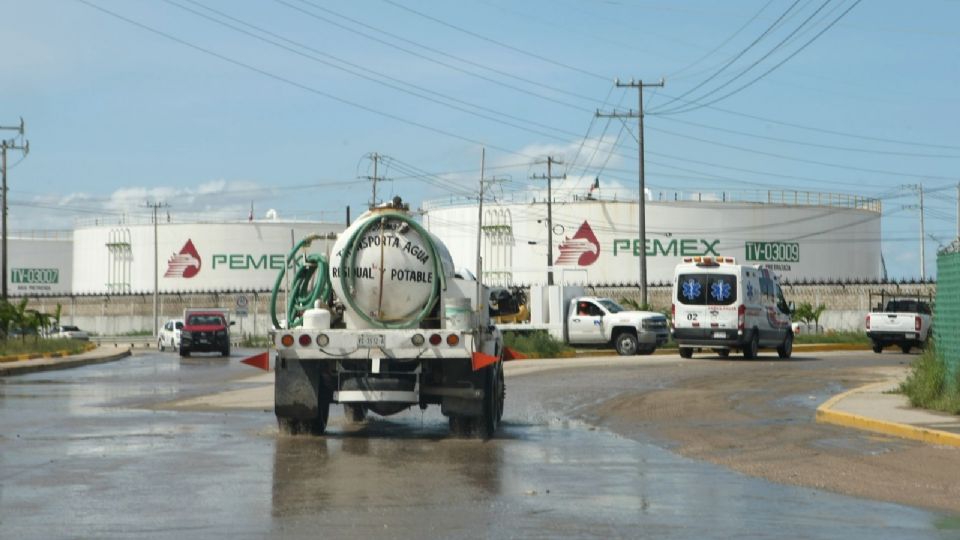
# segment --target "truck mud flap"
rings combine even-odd
[[[442,414],[446,416],[469,416],[475,417],[483,415],[483,399],[469,399],[458,397],[446,396],[442,398],[441,406]]]
[[[305,419],[316,418],[320,412],[321,401],[326,405],[330,402],[331,394],[321,375],[321,366],[319,362],[304,362],[294,359],[280,359],[277,365],[275,373],[275,412],[278,417]]]

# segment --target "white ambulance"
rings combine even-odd
[[[776,276],[771,270],[754,265],[738,265],[733,257],[686,257],[675,269],[672,303],[672,336],[679,346],[680,357],[691,358],[695,349],[711,349],[721,357],[727,357],[733,349],[741,350],[745,359],[755,359],[760,348],[776,348],[780,358],[788,358],[792,355],[793,337],[790,315],[793,307],[785,301]]]

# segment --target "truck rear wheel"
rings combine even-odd
[[[629,332],[622,332],[616,336],[615,335],[614,342],[615,348],[618,354],[624,356],[634,355],[637,354],[638,348],[638,341],[635,335]]]
[[[179,353],[181,357],[189,357],[190,355],[190,350],[187,348],[181,346]]]
[[[310,419],[306,419],[282,417],[277,417],[279,430],[280,428],[281,433],[291,435],[307,434],[312,435],[321,435],[325,432],[329,411],[329,403],[326,407],[321,406],[317,417]]]
[[[498,427],[502,417],[505,398],[505,386],[501,361],[484,370],[482,382],[484,393],[481,416],[449,415],[449,427],[452,435],[461,438],[476,438],[487,439],[493,437]]]
[[[777,348],[778,357],[782,359],[787,359],[791,357],[792,353],[793,341],[793,333],[788,332],[784,339],[783,343]]]
[[[689,347],[680,347],[679,350],[679,355],[683,358],[688,359],[692,358],[693,354],[693,348]]]
[[[742,350],[744,359],[756,359],[758,355],[759,347],[759,338],[758,334],[756,330],[754,330],[749,340]]]
[[[872,347],[873,352],[878,354],[882,353],[883,347],[879,342],[873,342]]]
[[[474,425],[473,417],[454,415],[448,417],[449,423],[449,428],[452,435],[459,438],[468,438],[472,436]]]
[[[344,413],[348,422],[354,424],[363,422],[366,419],[367,409],[363,404],[354,404],[348,403],[344,405]]]
[[[484,378],[484,396],[483,415],[480,419],[478,436],[485,439],[493,437],[499,425],[504,404],[505,392],[502,364],[498,362],[489,367]]]
[[[906,343],[908,344],[903,344],[901,345],[901,349],[903,354],[909,354],[912,348],[912,344]]]

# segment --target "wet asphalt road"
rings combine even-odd
[[[159,403],[248,387],[253,369],[239,363],[243,350],[232,356],[182,359],[171,353],[139,354],[123,361],[84,368],[0,379],[0,538],[256,538],[279,537],[363,538],[481,538],[639,538],[956,538],[952,517],[916,508],[776,484],[673,454],[663,442],[617,436],[577,420],[594,404],[641,384],[660,389],[676,381],[673,358],[634,358],[650,375],[630,380],[623,373],[636,368],[615,358],[610,369],[508,370],[505,421],[496,439],[484,442],[448,438],[446,422],[437,409],[413,410],[383,420],[377,416],[361,427],[346,426],[338,408],[333,409],[328,437],[279,437],[271,411],[262,409],[202,411],[165,410]],[[810,407],[808,396],[782,396],[784,406]],[[831,369],[826,360],[801,369]]]

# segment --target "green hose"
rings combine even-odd
[[[303,248],[309,247],[313,241],[322,237],[318,235],[311,235],[301,240],[289,253],[285,265],[278,275],[273,288],[270,305],[270,315],[275,328],[281,328],[276,313],[276,302],[281,285],[287,269],[294,262],[294,272],[292,285],[288,294],[286,310],[286,328],[293,328],[302,325],[302,315],[304,311],[313,307],[317,299],[321,299],[325,303],[329,303],[331,294],[331,285],[328,278],[329,264],[325,256],[318,254],[306,254],[300,262],[297,257],[297,253]]]
[[[442,266],[435,247],[427,231],[411,218],[401,213],[383,213],[376,219],[370,219],[356,229],[346,242],[339,268],[341,284],[345,299],[351,309],[367,322],[377,328],[392,329],[414,328],[418,326],[421,320],[429,314],[433,309],[440,296],[440,291],[446,287]],[[355,277],[348,269],[354,267],[357,251],[353,249],[355,242],[372,228],[387,219],[394,219],[406,223],[418,233],[426,245],[433,264],[434,275],[438,277],[434,282],[429,298],[421,310],[411,317],[397,321],[382,321],[369,316],[357,306],[351,293]]]

